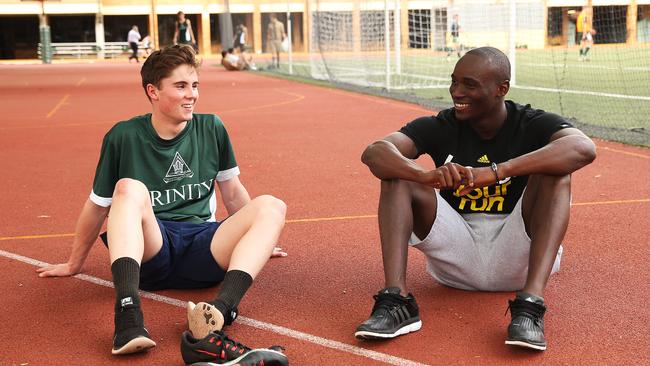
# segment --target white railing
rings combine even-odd
[[[52,58],[90,58],[97,57],[100,49],[95,42],[80,42],[76,43],[52,43]],[[127,56],[132,52],[128,42],[105,42],[103,48],[104,58],[113,58]],[[139,55],[143,55],[145,51],[142,42],[139,45]],[[41,58],[41,43],[38,44],[38,54]]]

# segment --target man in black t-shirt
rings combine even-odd
[[[198,97],[198,71],[200,63],[190,45],[175,45],[152,53],[141,68],[142,86],[152,106],[152,112],[115,124],[104,138],[91,193],[80,213],[70,256],[66,263],[47,265],[37,270],[40,277],[70,276],[79,273],[106,220],[107,233],[100,235],[108,248],[116,297],[112,354],[120,355],[144,351],[156,345],[145,328],[139,289],[147,290],[207,288],[221,283],[221,289],[214,299],[196,304],[188,302],[188,323],[191,333],[184,333],[181,349],[186,364],[204,361],[226,362],[237,359],[243,364],[253,360],[285,365],[287,357],[273,349],[251,350],[228,338],[221,331],[223,326],[231,324],[237,315],[237,306],[269,258],[287,255],[275,246],[285,222],[286,204],[271,195],[251,197],[239,178],[239,170],[225,126],[216,115],[193,113]],[[217,190],[229,215],[228,219],[220,222],[215,218]]]
[[[428,271],[436,280],[448,286],[468,290],[493,291],[517,291],[515,299],[508,302],[512,317],[506,343],[541,350],[547,348],[542,325],[546,308],[542,295],[550,274],[558,270],[562,251],[561,242],[568,226],[571,192],[571,173],[595,160],[595,146],[590,139],[559,116],[504,100],[509,89],[510,65],[506,55],[494,48],[482,47],[470,51],[459,60],[451,76],[450,92],[455,107],[441,112],[435,117],[418,118],[394,133],[368,146],[361,159],[381,182],[379,209],[379,225],[386,287],[377,294],[371,316],[356,329],[357,338],[391,338],[421,329],[418,305],[406,285],[407,250],[410,244],[426,254]],[[436,167],[433,171],[423,168],[412,160],[423,154],[431,155]]]

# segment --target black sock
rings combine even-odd
[[[583,48],[580,48],[579,52],[581,57],[582,55],[583,57],[584,50],[583,52]]]
[[[223,281],[221,290],[215,300],[208,302],[213,305],[226,317],[227,314],[237,306],[251,285],[253,280],[250,274],[239,270],[231,270],[226,273]]]
[[[132,306],[139,307],[140,305],[140,300],[138,292],[140,271],[140,266],[135,259],[128,257],[121,257],[114,261],[111,267],[116,294],[115,312],[120,311],[122,307]]]
[[[584,56],[586,56],[590,49],[590,47],[587,47],[584,52]]]

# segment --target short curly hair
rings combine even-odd
[[[151,84],[159,88],[161,80],[170,76],[173,71],[179,66],[184,65],[188,65],[194,68],[198,71],[201,64],[200,60],[196,58],[196,53],[192,45],[173,45],[154,52],[148,56],[142,67],[140,72],[142,80],[142,85],[148,98],[147,85]]]

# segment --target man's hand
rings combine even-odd
[[[288,256],[288,254],[282,250],[283,249],[279,247],[275,247],[271,255],[271,258],[284,257]]]
[[[38,268],[36,271],[39,277],[59,277],[72,276],[80,272],[80,270],[73,270],[71,265],[68,263],[59,263],[61,264],[48,265],[44,267]]]
[[[465,185],[459,193],[460,197],[472,191],[477,188],[480,188],[492,185],[497,183],[496,175],[495,174],[490,167],[482,167],[478,168],[472,168],[474,186]]]
[[[474,179],[472,167],[467,167],[454,163],[450,162],[431,171],[429,171],[424,174],[424,179],[419,182],[437,189],[457,189],[460,185],[464,185],[468,187],[474,187]]]

